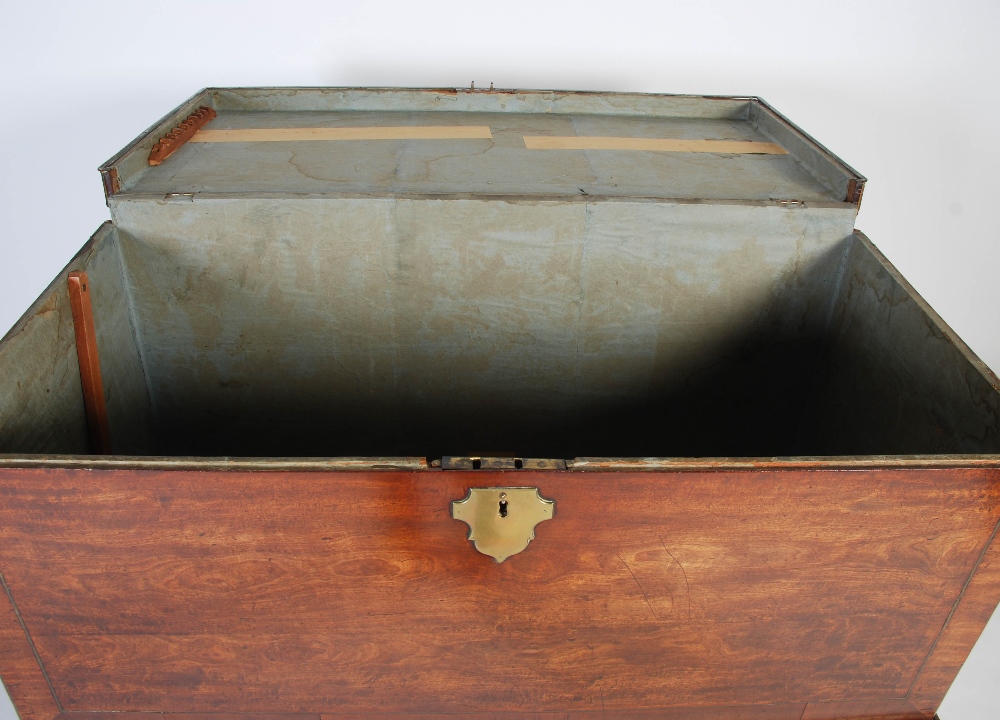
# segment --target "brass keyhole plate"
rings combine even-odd
[[[451,502],[452,517],[469,525],[468,540],[473,541],[478,552],[491,556],[499,563],[524,550],[535,537],[534,529],[537,524],[553,517],[555,501],[542,498],[537,487],[492,487],[488,488],[471,488],[466,498]]]

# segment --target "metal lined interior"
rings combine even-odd
[[[528,458],[896,455],[1000,452],[1000,397],[995,380],[853,227],[863,179],[757,99],[530,92],[496,93],[390,90],[205,90],[106,165],[112,222],[100,231],[0,346],[0,452],[84,454],[90,450],[65,283],[68,271],[88,272],[112,448],[117,455],[295,457],[418,457],[515,455]],[[171,129],[208,106],[202,131],[233,142],[185,142],[152,167],[150,150]],[[683,151],[711,147],[770,149],[766,154]],[[530,138],[548,138],[549,150],[525,146]]]
[[[830,246],[756,241],[711,248],[705,237],[681,236],[658,243],[621,241],[635,208],[569,208],[544,243],[521,237],[515,225],[503,238],[469,237],[470,221],[485,210],[453,207],[453,225],[437,223],[436,248],[421,247],[426,206],[367,208],[349,221],[355,241],[347,246],[290,239],[280,248],[266,248],[249,237],[209,240],[211,222],[189,241],[106,231],[78,263],[90,276],[115,454],[222,456],[418,456],[505,453],[537,457],[656,457],[975,453],[1000,452],[998,394],[986,376],[940,328],[859,235]],[[0,401],[0,448],[4,452],[88,453],[69,309],[58,281],[42,309],[6,341],[0,353],[5,382]],[[394,235],[370,234],[394,214]],[[162,206],[194,213],[199,203]]]

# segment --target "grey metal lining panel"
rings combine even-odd
[[[825,408],[822,418],[831,437],[842,437],[842,453],[861,454],[878,451],[906,454],[914,452],[1000,453],[1000,380],[969,349],[862,233],[857,232],[830,332],[829,377],[821,403]]]
[[[0,375],[5,381],[0,387],[0,450],[59,453],[88,452],[89,446],[73,324],[66,279],[71,271],[86,271],[89,278],[106,403],[114,450],[118,452],[150,452],[152,416],[127,302],[124,298],[123,276],[113,225],[109,222],[102,225],[0,343]]]
[[[113,451],[117,454],[143,454],[152,452],[154,439],[153,418],[147,385],[134,328],[134,319],[131,315],[124,270],[115,232],[108,233],[97,243],[84,268],[88,275],[105,398]]]
[[[603,203],[693,205],[727,207],[773,207],[801,209],[842,210],[853,218],[857,213],[852,204],[838,201],[807,201],[793,205],[785,200],[749,200],[659,197],[649,196],[566,195],[523,195],[468,193],[453,193],[435,194],[400,192],[396,193],[371,192],[254,192],[251,199],[297,200],[463,200],[501,202],[512,204],[536,205],[543,204],[580,204]],[[180,203],[227,200],[234,201],[247,201],[247,193],[231,192],[205,192],[168,194],[130,191],[117,194],[114,202],[109,203],[113,217],[117,207],[124,202],[140,201],[162,203]]]
[[[847,197],[848,185],[851,180],[863,184],[866,179],[813,138],[760,98],[756,98],[749,111],[749,120],[754,127],[787,149],[812,175],[843,197]]]
[[[855,235],[861,243],[878,261],[883,268],[912,300],[928,324],[935,330],[935,334],[958,354],[962,359],[994,392],[986,392],[987,397],[996,397],[1000,402],[1000,377],[978,357],[975,353],[914,288],[888,259],[862,231],[855,230]]]
[[[465,89],[399,88],[360,88],[274,87],[270,88],[209,88],[209,92],[215,100],[217,110],[291,111],[382,110],[530,113],[635,115],[653,117],[678,117],[728,119],[746,119],[750,97],[705,96],[548,90],[514,90],[472,91]]]
[[[95,247],[113,228],[113,222],[105,221],[65,266],[0,340],[0,351],[13,338],[23,332],[27,326],[50,302],[50,297],[53,292],[66,286],[68,273],[83,269]]]
[[[24,332],[8,339],[0,350],[0,377],[5,378],[0,393],[0,452],[38,452],[87,453],[90,447],[83,402],[82,388],[75,348],[74,327],[67,291],[52,291],[36,314],[27,322]]]
[[[111,222],[105,222],[49,285],[0,342],[0,406],[0,452],[29,452],[88,453],[90,449],[76,347],[74,327],[67,286],[69,272],[85,269],[93,250],[113,232]]]
[[[475,448],[471,432],[496,437],[517,417],[518,451],[530,455],[531,432],[558,422],[589,426],[579,410],[598,412],[620,402],[644,402],[650,393],[678,392],[688,375],[716,363],[755,332],[788,338],[819,334],[827,319],[843,241],[851,235],[853,214],[838,208],[808,211],[777,205],[710,205],[694,203],[550,203],[473,200],[248,199],[240,203],[196,197],[184,202],[140,201],[119,195],[112,204],[136,294],[137,314],[146,349],[153,400],[168,426],[187,433],[211,415],[234,444],[184,450],[199,434],[170,445],[177,454],[269,454],[259,442],[244,450],[245,438],[262,437],[266,421],[290,438],[272,448],[273,454],[433,454],[432,439],[418,436],[435,421]],[[399,445],[375,442],[403,431]],[[335,443],[357,434],[354,446]],[[489,417],[465,422],[486,409]],[[348,423],[337,433],[330,423]],[[357,428],[369,426],[368,441]]]

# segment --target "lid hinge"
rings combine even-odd
[[[449,470],[566,470],[566,461],[561,459],[551,459],[507,457],[469,456],[443,456],[440,461],[431,460],[430,464],[433,468],[439,466],[443,469]]]

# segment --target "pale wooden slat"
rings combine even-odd
[[[489,126],[405,126],[391,127],[270,128],[224,129],[201,130],[191,138],[192,143],[250,142],[327,141],[398,140],[446,140],[469,139],[493,139]]]
[[[548,150],[603,150],[708,153],[759,154],[787,154],[786,150],[776,143],[723,140],[619,137],[537,136],[527,136],[523,137],[526,149]]]

